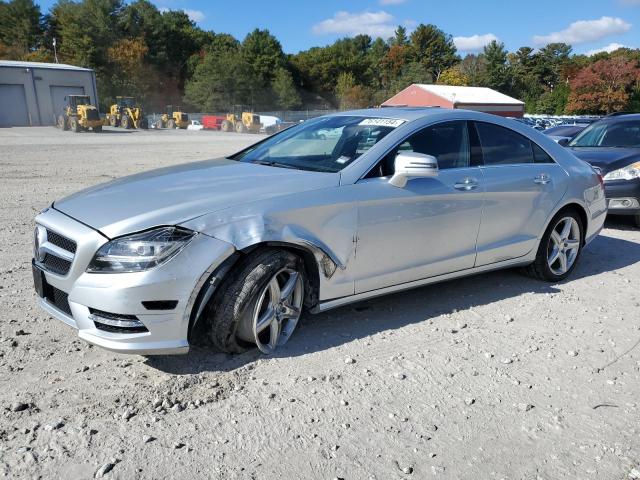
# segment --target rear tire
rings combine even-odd
[[[224,120],[221,125],[221,130],[224,132],[229,132],[233,130],[233,127],[230,121],[226,120]]]
[[[246,129],[245,125],[241,122],[237,122],[239,123],[236,123],[236,127],[235,129],[237,133],[246,133]]]
[[[573,209],[568,209],[560,212],[553,218],[543,236],[539,246],[535,261],[524,269],[525,273],[529,276],[536,279],[551,282],[562,281],[570,275],[577,264],[584,245],[584,227],[580,215]],[[564,229],[568,229],[568,235],[563,235]]]
[[[171,119],[167,122],[167,128],[172,129],[176,129],[177,127],[175,120]]]
[[[68,122],[66,116],[62,115],[60,115],[57,120],[57,126],[61,129],[65,131],[69,129],[68,124]]]
[[[206,314],[209,330],[209,337],[215,347],[223,352],[240,353],[253,346],[246,334],[252,330],[247,325],[247,316],[252,317],[262,298],[263,293],[277,275],[282,271],[295,272],[299,277],[302,287],[295,294],[304,298],[305,273],[303,261],[297,256],[285,250],[271,249],[264,249],[252,253],[238,263],[229,274],[207,307]],[[283,321],[282,331],[286,332],[275,346],[286,342],[296,327],[300,313],[289,330]],[[274,351],[262,345],[258,348],[267,353]],[[299,296],[298,300],[300,312],[303,307]]]
[[[122,128],[126,129],[130,129],[131,127],[131,121],[129,116],[125,114],[125,115],[122,116],[121,120],[121,124]]]
[[[109,123],[111,127],[117,127],[118,125],[118,121],[116,116],[115,115],[111,115],[109,118]]]

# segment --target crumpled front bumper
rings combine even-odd
[[[70,238],[77,242],[77,251],[69,272],[65,275],[58,275],[46,270],[44,274],[47,284],[67,294],[70,314],[63,311],[45,298],[39,298],[40,305],[50,314],[78,330],[79,337],[91,343],[113,351],[136,354],[167,354],[186,353],[189,347],[188,340],[189,320],[197,294],[205,281],[214,269],[234,252],[234,246],[203,234],[198,234],[180,253],[163,265],[145,272],[108,274],[104,273],[87,273],[86,269],[96,250],[108,240],[98,232],[53,209],[49,209],[36,218],[36,223]],[[137,333],[125,333],[106,331],[96,327],[90,309],[118,315],[134,315],[148,331]],[[175,308],[168,310],[147,310],[142,301],[177,301]]]

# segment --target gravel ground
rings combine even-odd
[[[78,341],[75,331],[37,309],[30,268],[34,214],[55,199],[92,184],[150,168],[222,155],[237,150],[258,137],[208,132],[164,131],[72,134],[49,128],[0,129],[1,172],[0,207],[0,442],[0,475],[9,478],[230,478],[397,479],[406,478],[505,479],[640,479],[640,232],[624,222],[611,222],[584,254],[571,280],[554,285],[533,281],[513,271],[493,273],[396,294],[317,315],[304,316],[292,341],[274,357],[266,357],[254,352],[233,356],[196,349],[184,357],[144,357],[115,354]]]

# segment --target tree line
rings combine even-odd
[[[528,113],[561,114],[603,114],[618,111],[640,111],[640,49],[620,49],[588,56],[572,53],[572,46],[562,43],[551,43],[537,50],[526,46],[514,52],[507,51],[503,43],[494,40],[479,53],[460,56],[451,36],[434,25],[420,24],[410,33],[400,25],[392,38],[384,39],[362,35],[341,39],[328,46],[316,47],[294,54],[285,54],[279,41],[268,30],[255,29],[241,41],[228,34],[206,31],[198,27],[183,11],[159,9],[147,0],[136,0],[130,3],[119,0],[60,0],[45,13],[31,0],[0,1],[0,59],[39,61],[67,63],[95,69],[102,110],[118,95],[136,96],[149,111],[161,111],[166,104],[181,104],[188,110],[223,112],[242,103],[257,111],[298,109],[353,108],[377,105],[412,83],[432,83],[469,86],[486,86],[524,101]]]

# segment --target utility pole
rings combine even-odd
[[[59,63],[58,61],[56,45],[57,45],[56,39],[54,36],[53,41],[54,55],[55,59],[55,63]]]

